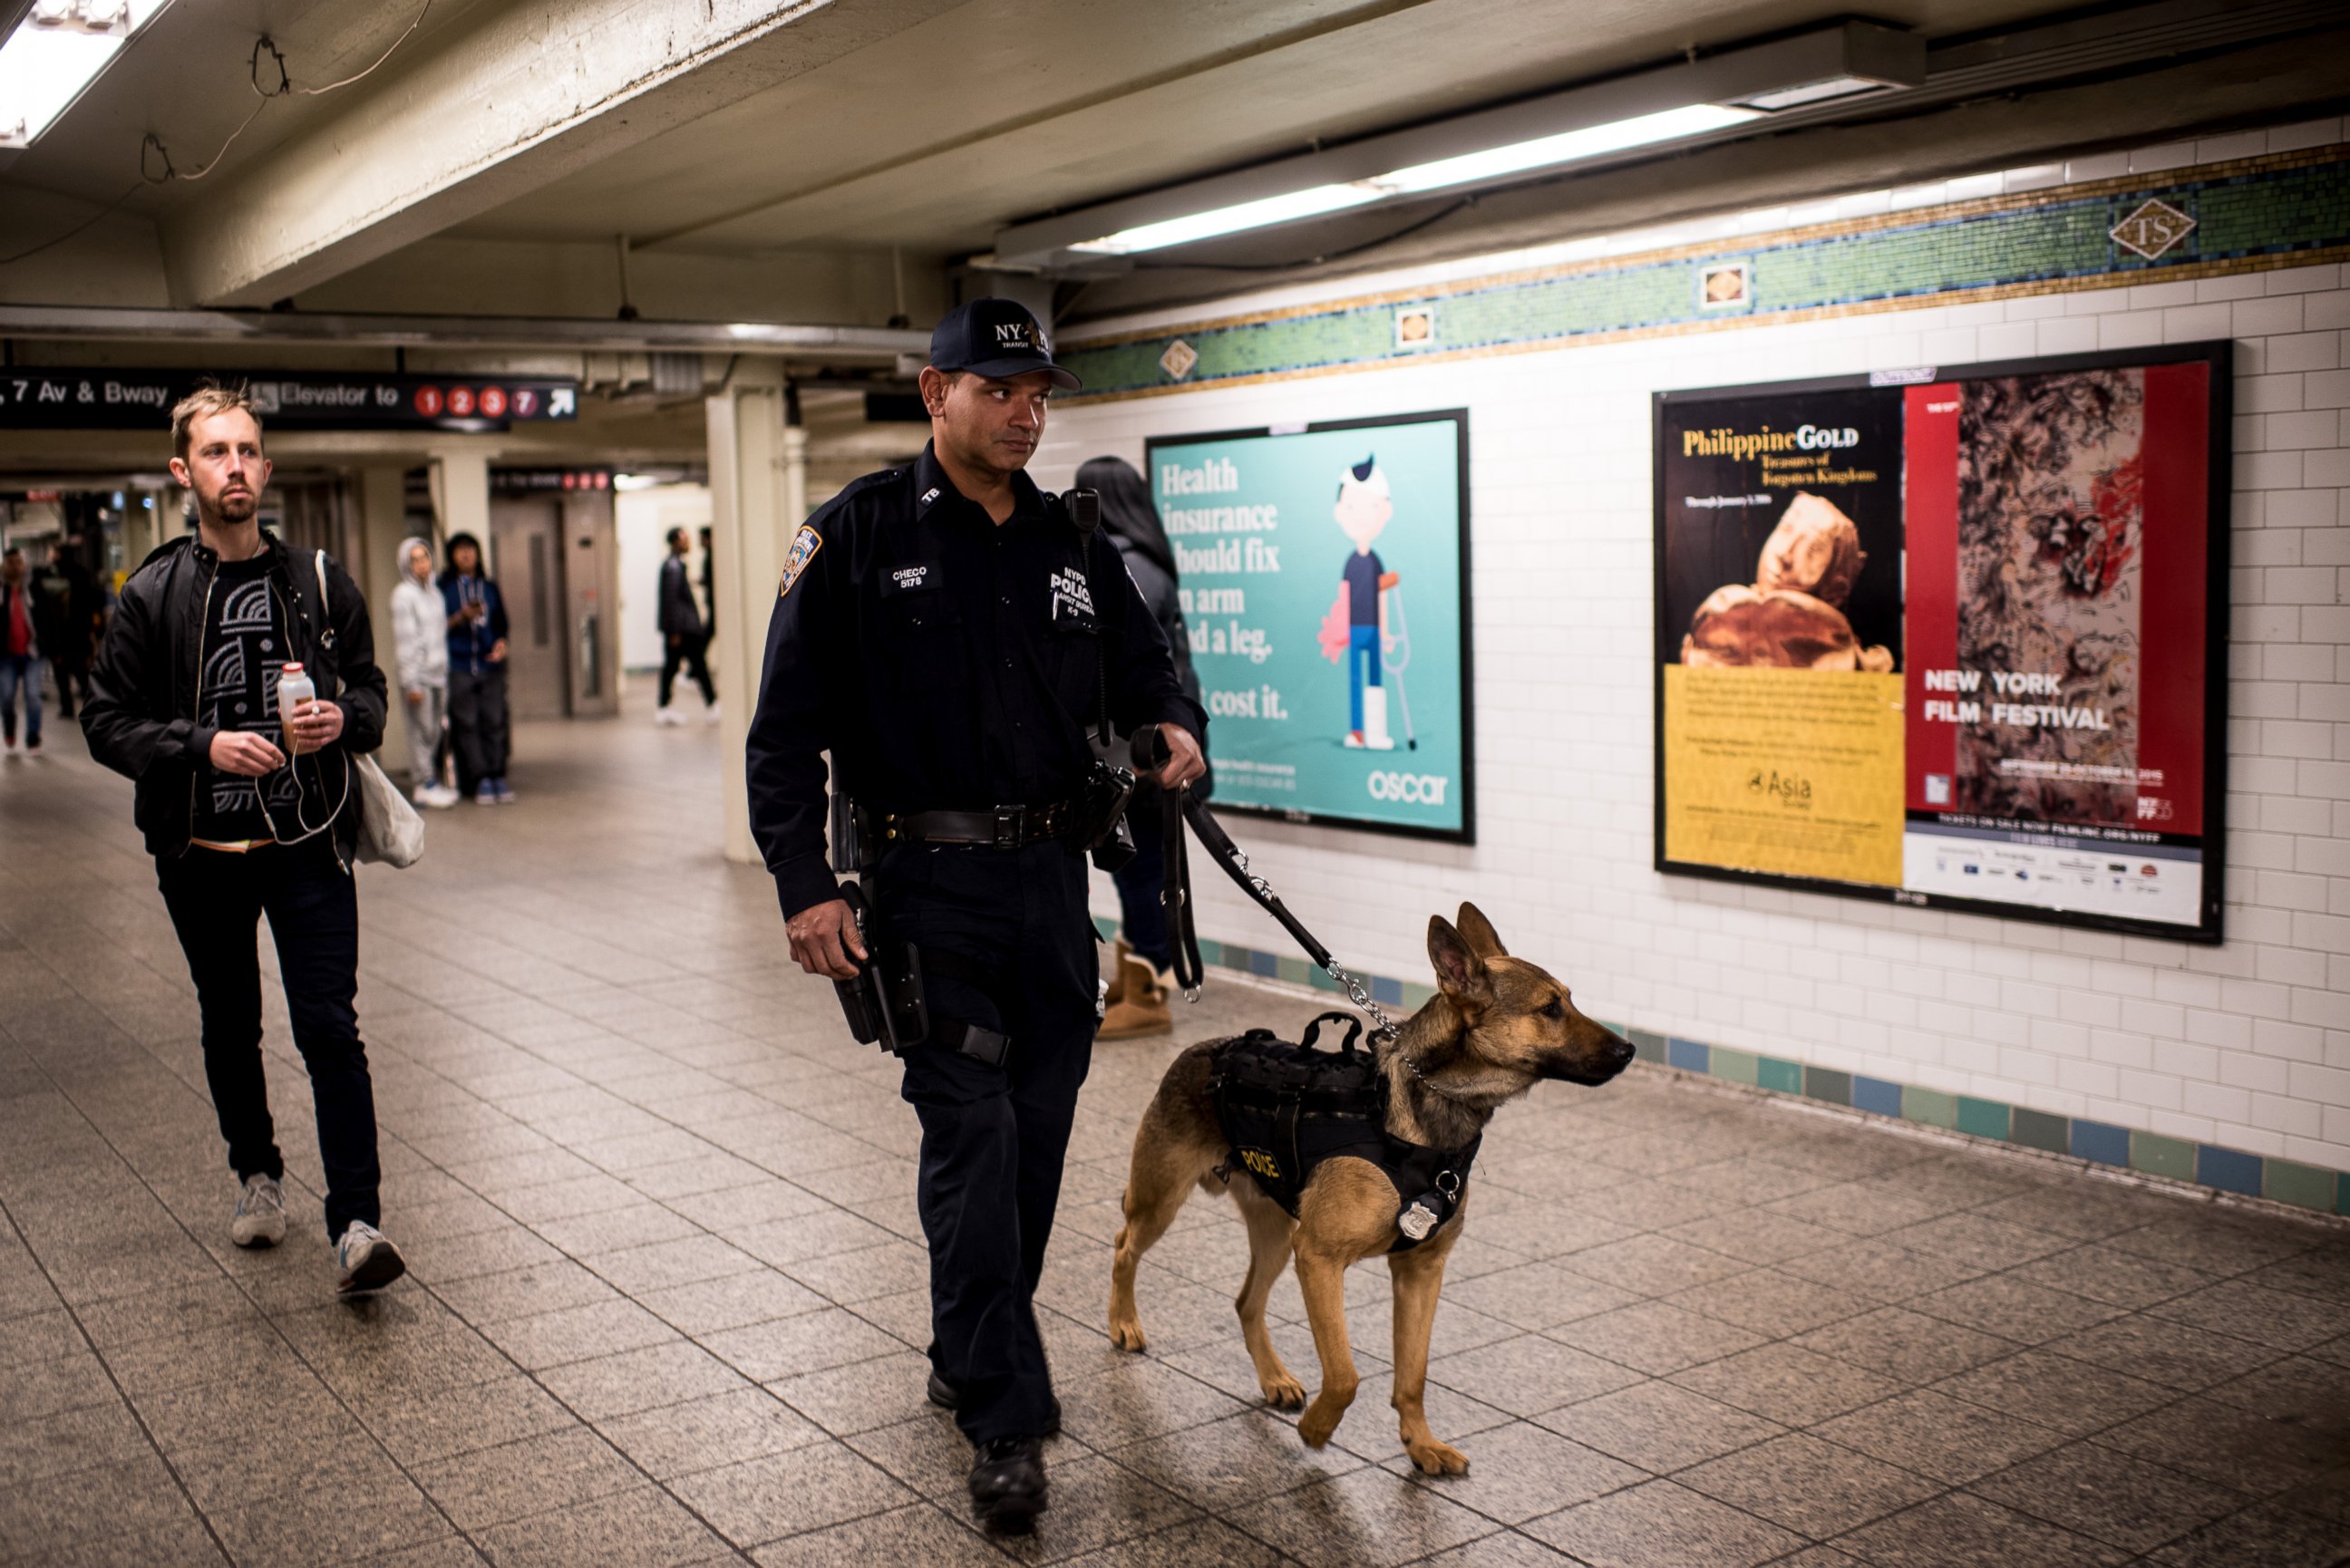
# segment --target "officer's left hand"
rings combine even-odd
[[[1170,759],[1151,777],[1165,790],[1175,791],[1203,776],[1207,769],[1199,743],[1187,730],[1174,723],[1160,723],[1159,729],[1169,748]]]

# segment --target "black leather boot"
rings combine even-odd
[[[926,1392],[929,1402],[935,1406],[951,1411],[956,1408],[959,1402],[959,1392],[934,1368],[929,1373]],[[1062,1406],[1055,1395],[1050,1400],[1045,1429],[1042,1435],[1046,1438],[1058,1437],[1062,1430]]]
[[[1031,1438],[996,1438],[977,1446],[968,1482],[975,1518],[988,1531],[1003,1533],[1025,1533],[1033,1528],[1033,1519],[1047,1508],[1046,1481],[1039,1441]]]

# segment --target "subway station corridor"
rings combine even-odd
[[[234,1191],[205,1095],[189,978],[130,821],[130,785],[90,763],[70,725],[0,774],[0,1561],[47,1565],[875,1563],[1640,1565],[2158,1564],[2322,1568],[2350,1547],[2350,1239],[2340,1227],[2133,1187],[2054,1160],[1993,1155],[1639,1064],[1601,1091],[1550,1083],[1496,1121],[1436,1323],[1430,1415],[1473,1467],[1444,1481],[1412,1473],[1387,1408],[1387,1279],[1369,1265],[1349,1276],[1361,1394],[1331,1448],[1315,1453],[1259,1401],[1231,1307],[1246,1246],[1224,1204],[1197,1201],[1142,1269],[1146,1355],[1114,1352],[1102,1329],[1111,1238],[1134,1119],[1173,1048],[1165,1039],[1097,1048],[1039,1307],[1067,1417],[1051,1451],[1055,1502],[1033,1538],[990,1541],[965,1523],[966,1446],[924,1397],[925,1260],[912,1198],[916,1130],[888,1058],[848,1043],[828,987],[789,968],[770,879],[720,857],[716,731],[657,728],[638,722],[525,725],[513,807],[435,813],[415,869],[363,868],[360,1009],[382,1123],[387,1230],[409,1252],[413,1276],[371,1302],[332,1301],[307,1085],[270,987],[267,1048],[294,1225],[285,1246],[242,1253],[226,1238]],[[1216,973],[1179,1041],[1260,1022],[1296,1029],[1314,1002]],[[1293,1279],[1273,1302],[1279,1345],[1311,1387],[1314,1360]]]

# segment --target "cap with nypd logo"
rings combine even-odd
[[[967,371],[991,379],[1007,379],[1038,371],[1049,372],[1055,384],[1065,390],[1080,390],[1082,384],[1078,376],[1054,362],[1046,338],[1033,314],[1015,301],[994,296],[970,300],[951,310],[933,329],[930,351],[930,366],[945,371]]]

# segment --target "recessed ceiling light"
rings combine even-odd
[[[0,47],[0,149],[24,149],[40,136],[106,67],[137,31],[166,5],[169,0],[38,0]]]

